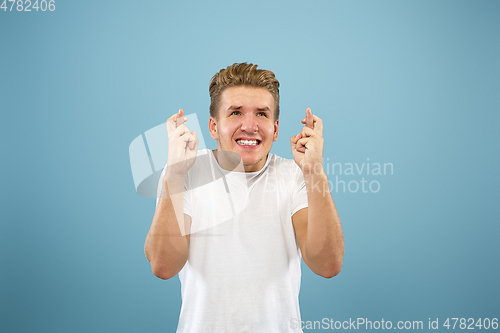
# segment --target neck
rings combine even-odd
[[[218,150],[218,149],[212,151],[220,167],[228,171],[247,172],[245,167],[244,167],[239,154],[233,152]]]
[[[236,152],[225,151],[217,149],[212,151],[220,167],[227,171],[242,172],[256,172],[261,170],[267,161],[268,155],[262,160],[254,164],[244,165],[239,154],[235,153]]]

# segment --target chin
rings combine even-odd
[[[250,166],[255,165],[259,163],[264,159],[262,158],[258,159],[242,159],[242,162],[244,166]]]

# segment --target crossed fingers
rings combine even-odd
[[[178,113],[175,114],[168,118],[167,123],[167,130],[169,133],[173,133],[177,128],[184,124],[187,120],[187,119],[184,115],[184,110],[180,109]]]
[[[322,138],[323,126],[321,118],[318,117],[312,114],[311,109],[307,107],[306,111],[306,115],[301,122],[305,125],[302,129],[300,133],[291,139],[291,143],[295,150],[301,153],[305,153],[307,144],[310,140],[311,137],[320,136],[318,137]]]
[[[323,126],[322,121],[320,118],[315,115],[313,115],[311,109],[308,107],[306,110],[306,117],[302,119],[301,123],[305,124],[302,133],[305,134],[304,131],[305,127],[313,130],[319,134],[322,135],[323,130]],[[309,136],[312,135],[311,131],[309,135]]]
[[[186,148],[188,145],[190,149],[193,149],[196,144],[196,135],[194,131],[190,132],[186,125],[184,124],[188,119],[184,115],[184,110],[180,108],[179,112],[171,116],[166,122],[167,126],[167,131],[170,138],[179,138],[186,143]]]

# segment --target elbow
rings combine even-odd
[[[171,262],[157,259],[150,261],[152,273],[157,277],[163,280],[168,280],[175,276],[181,271],[187,261],[185,260],[178,262]]]
[[[333,261],[321,267],[321,268],[314,272],[316,273],[316,274],[320,276],[328,279],[332,278],[336,276],[341,272],[342,266],[342,259],[335,261]]]
[[[167,280],[170,279],[178,274],[186,262],[186,259],[179,262],[162,259],[163,258],[153,254],[146,249],[145,252],[146,257],[150,264],[153,275],[163,280]]]
[[[156,265],[151,265],[152,271],[153,274],[157,277],[163,280],[167,280],[177,275],[178,272],[174,272],[165,268],[154,266]]]
[[[163,263],[157,260],[150,260],[148,256],[147,257],[147,258],[150,263],[151,268],[153,275],[163,280],[167,280],[177,275],[178,271],[175,272],[166,265]]]
[[[332,278],[336,276],[340,273],[342,267],[341,263],[340,265],[337,265],[330,268],[327,268],[316,274],[328,279]]]
[[[344,249],[342,249],[342,251],[337,255],[332,256],[331,260],[325,265],[323,266],[321,271],[317,274],[325,278],[329,279],[334,277],[340,274],[342,268],[343,262],[344,253]]]
[[[157,261],[152,260],[150,256],[148,256],[148,252],[146,249],[145,253],[146,257],[150,264],[153,275],[163,280],[167,280],[171,278],[177,274],[173,274],[167,269],[162,265],[159,265]]]

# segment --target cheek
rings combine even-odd
[[[224,126],[220,126],[218,129],[219,138],[223,140],[231,140],[231,138],[234,132],[233,127],[229,124],[225,124]]]
[[[263,123],[259,124],[259,127],[267,136],[272,137],[274,134],[274,123],[266,122],[261,122]]]

